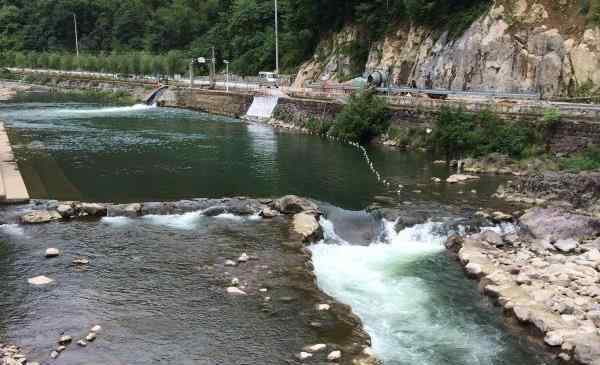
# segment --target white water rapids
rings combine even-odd
[[[136,104],[131,106],[115,107],[86,108],[80,108],[82,109],[73,108],[57,109],[50,111],[58,114],[77,115],[96,115],[125,113],[137,111],[142,111],[154,109],[157,107],[156,104],[151,105],[143,104]]]
[[[447,257],[443,255],[445,235],[437,233],[439,225],[435,223],[420,224],[396,233],[393,222],[384,221],[384,242],[374,242],[367,246],[352,245],[340,239],[331,221],[322,218],[321,224],[325,233],[325,240],[311,247],[319,286],[326,292],[342,302],[350,305],[355,313],[362,319],[364,327],[371,337],[374,352],[386,365],[415,364],[423,365],[472,364],[511,364],[510,346],[506,346],[507,336],[499,327],[492,324],[484,311],[477,309],[477,292],[461,277],[462,273],[455,267],[448,267]]]

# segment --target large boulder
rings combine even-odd
[[[107,207],[103,205],[96,203],[82,203],[80,207],[79,208],[85,213],[89,216],[98,217],[102,217],[107,215]]]
[[[130,204],[113,205],[108,208],[108,216],[119,216],[134,217],[142,215],[142,210],[143,206],[139,203],[134,203]]]
[[[292,226],[295,233],[299,234],[304,242],[313,242],[318,240],[322,238],[323,234],[322,229],[319,223],[315,214],[305,212],[294,214]]]
[[[598,345],[600,342],[600,335],[593,333],[589,333],[587,334],[582,334],[571,340],[575,346],[574,355],[575,360],[583,364],[591,364],[596,365],[600,364],[600,346]]]
[[[520,219],[521,226],[530,232],[536,238],[550,238],[556,240],[572,238],[576,239],[580,239],[588,237],[594,237],[600,234],[600,221],[585,215],[567,212],[559,208],[543,208],[537,207],[528,210]]]
[[[319,210],[318,206],[310,200],[293,195],[287,195],[275,201],[274,206],[277,210],[283,213],[288,214],[294,214],[307,211],[318,212]]]
[[[33,211],[25,214],[20,217],[21,222],[25,224],[37,224],[46,223],[62,219],[61,214],[54,210],[41,210],[39,211]]]

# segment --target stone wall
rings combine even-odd
[[[392,99],[390,122],[392,126],[399,128],[432,128],[440,110],[445,107],[456,108],[475,113],[487,110],[494,112],[503,120],[522,123],[542,123],[545,113],[550,109],[556,109],[560,112],[561,118],[552,137],[550,144],[555,152],[572,152],[581,150],[591,144],[600,145],[600,110],[583,106],[565,105],[548,105],[540,103],[515,103],[507,101],[489,102],[470,102],[421,98]],[[296,98],[281,98],[275,110],[274,118],[305,129],[310,120],[328,123],[332,123],[338,113],[344,107],[341,102],[333,100],[326,101],[320,100]]]
[[[222,91],[178,88],[174,88],[167,91],[158,99],[159,105],[166,106],[184,108],[200,111],[208,113],[238,118],[246,114],[253,100],[253,94],[247,93],[229,93]]]
[[[52,77],[44,82],[44,85],[57,89],[70,90],[89,90],[111,92],[124,92],[132,96],[136,101],[143,101],[148,94],[157,86],[153,83],[138,82],[132,81],[127,82],[115,80],[74,79],[72,78]]]

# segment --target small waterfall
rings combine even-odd
[[[271,117],[275,108],[277,105],[279,97],[277,96],[255,96],[251,105],[246,115],[247,117],[261,119],[266,119]]]

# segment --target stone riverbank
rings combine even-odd
[[[600,175],[596,173],[569,174],[563,173],[545,173],[518,178],[499,189],[497,196],[523,204],[536,204],[537,206],[507,214],[477,212],[479,216],[504,224],[504,230],[488,229],[478,233],[450,237],[446,244],[447,248],[456,253],[467,274],[479,281],[482,292],[496,299],[506,312],[531,330],[532,335],[540,337],[562,363],[600,365],[600,216],[597,209]]]

